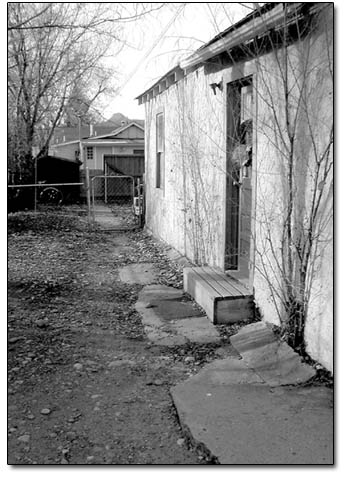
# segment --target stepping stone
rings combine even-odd
[[[184,291],[162,285],[146,285],[140,293],[138,301],[135,306],[137,311],[141,314],[145,332],[149,340],[158,345],[167,346],[172,346],[185,344],[189,342],[202,343],[213,343],[221,341],[218,331],[210,322],[206,316],[201,316],[199,311],[195,310],[191,302],[186,302],[182,301]]]
[[[132,284],[141,284],[145,285],[154,282],[156,278],[156,274],[153,268],[154,268],[152,263],[139,263],[135,264],[131,264],[126,266],[119,269],[119,279],[125,283]]]
[[[288,346],[286,342],[280,340],[264,322],[257,322],[244,327],[235,335],[231,337],[231,343],[240,354],[248,367],[253,369],[263,378],[265,382],[271,386],[275,386],[291,384],[299,384],[305,382],[314,376],[316,372],[314,368],[302,362],[301,357]]]

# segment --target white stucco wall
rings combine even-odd
[[[288,204],[286,183],[287,173],[286,163],[282,159],[280,137],[286,138],[286,132],[277,131],[277,125],[282,124],[285,112],[284,94],[276,53],[271,53],[254,60],[206,74],[203,66],[146,103],[146,181],[147,227],[156,236],[164,240],[194,262],[224,267],[225,198],[225,121],[226,113],[225,88],[214,95],[209,85],[223,80],[224,84],[254,72],[254,89],[256,117],[254,121],[255,139],[253,155],[254,194],[253,221],[253,280],[256,302],[264,320],[278,325],[282,308],[279,298],[280,279],[279,275],[282,222]],[[297,96],[304,76],[307,82],[304,99],[309,114],[301,113],[298,119],[296,159],[295,171],[298,197],[293,219],[296,226],[302,223],[313,197],[315,174],[315,157],[320,157],[329,138],[329,126],[333,120],[332,85],[329,74],[329,50],[326,46],[331,36],[331,8],[311,38],[289,47],[289,90]],[[332,214],[332,177],[329,176],[324,186],[326,192],[321,202],[322,222],[321,246],[317,250],[313,261],[308,314],[305,329],[307,352],[329,370],[333,371],[333,312],[332,221],[324,220]],[[156,189],[156,139],[155,122],[156,114],[162,111],[165,116],[165,183],[163,188]],[[274,104],[277,117],[273,118],[270,104]],[[309,65],[307,71],[302,74],[305,63]]]
[[[327,14],[312,36],[290,47],[288,52],[289,72],[289,89],[292,118],[298,100],[301,100],[294,145],[294,207],[293,224],[294,244],[298,244],[298,232],[301,228],[308,229],[313,198],[323,189],[319,210],[316,217],[312,252],[307,275],[309,281],[310,295],[304,333],[307,353],[329,370],[333,372],[333,262],[332,258],[333,242],[332,214],[333,200],[332,190],[333,170],[323,182],[323,166],[321,162],[319,177],[317,162],[322,156],[329,141],[333,118],[332,77],[330,73],[332,18]],[[286,132],[284,91],[278,66],[276,52],[261,58],[257,65],[258,94],[256,200],[255,232],[256,236],[255,270],[254,278],[255,298],[265,320],[279,325],[279,313],[284,314],[283,307],[279,300],[280,276],[283,220],[289,203],[287,190],[288,162],[283,143],[278,139],[283,136],[287,140]],[[299,265],[297,252],[294,257],[296,277]],[[274,104],[277,118],[272,117],[272,104]],[[278,123],[284,132],[278,131]],[[305,93],[301,94],[302,82]]]
[[[200,68],[152,100],[147,106],[146,130],[147,134],[146,149],[147,215],[147,227],[193,261],[222,266],[223,253],[221,248],[224,210],[223,200],[225,180],[225,138],[223,133],[224,119],[224,95],[220,92],[215,97],[208,83],[219,81],[220,75],[206,77]],[[160,189],[155,187],[156,175],[156,166],[155,161],[156,145],[155,117],[160,111],[164,111],[165,123],[165,180],[164,187]]]

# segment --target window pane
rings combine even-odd
[[[253,119],[252,118],[253,100],[253,96],[252,85],[248,85],[241,88],[241,123],[247,120]]]
[[[164,184],[164,117],[163,113],[159,113],[156,117],[156,188],[162,188]]]
[[[161,153],[159,152],[157,152],[156,161],[156,187],[159,188],[161,187]]]
[[[87,160],[92,160],[93,158],[93,147],[87,147]]]
[[[156,122],[157,145],[157,152],[163,152],[164,148],[164,133],[163,118],[163,114],[161,113],[157,115]]]

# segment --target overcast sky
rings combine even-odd
[[[135,23],[126,24],[125,36],[127,41],[131,46],[125,47],[120,54],[108,59],[117,63],[120,74],[119,85],[120,91],[108,100],[103,115],[108,119],[113,113],[120,112],[131,118],[144,119],[144,106],[139,106],[135,98],[169,70],[177,64],[180,58],[187,56],[220,32],[249,13],[252,7],[251,2],[244,6],[237,3],[175,3],[168,4],[157,12]]]

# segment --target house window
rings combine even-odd
[[[164,184],[164,125],[164,117],[163,113],[159,113],[156,117],[156,188],[163,188]]]
[[[87,146],[86,151],[87,160],[93,160],[93,147],[88,147]]]

